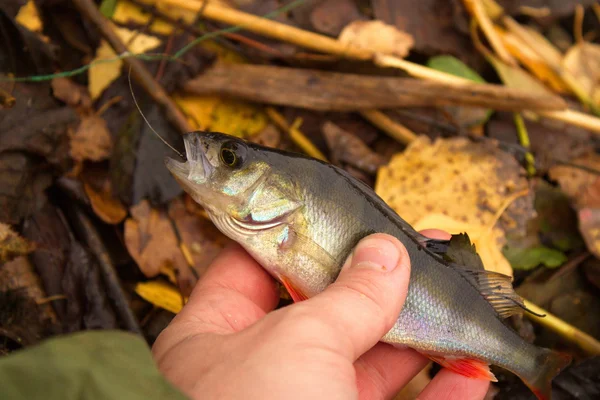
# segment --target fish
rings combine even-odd
[[[217,228],[228,237],[237,242],[265,269],[286,288],[295,303],[317,295],[335,281],[346,259],[359,240],[372,233],[384,233],[394,236],[404,244],[410,257],[411,265],[408,293],[403,307],[394,325],[380,340],[399,348],[411,347],[446,368],[468,377],[496,381],[489,364],[496,365],[517,375],[540,400],[551,399],[551,381],[572,361],[569,355],[533,345],[521,338],[506,322],[507,316],[528,311],[522,300],[513,290],[511,277],[474,266],[460,265],[445,257],[449,242],[424,237],[392,209],[368,186],[338,167],[304,155],[261,146],[237,137],[217,132],[194,131],[182,135],[187,160],[183,162],[166,157],[165,166],[186,192],[203,207]]]

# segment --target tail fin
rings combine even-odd
[[[533,371],[527,376],[522,376],[522,378],[525,383],[535,394],[539,400],[551,400],[551,385],[552,381],[564,368],[570,364],[571,360],[571,356],[567,354],[561,353],[547,349],[542,348],[536,360],[536,364],[538,368]]]

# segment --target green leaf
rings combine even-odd
[[[447,73],[481,83],[487,82],[475,71],[458,59],[452,56],[446,55],[431,57],[427,62],[427,66],[433,69]]]
[[[508,247],[508,246],[503,249],[503,253],[513,267],[514,269],[525,270],[529,270],[543,264],[547,267],[551,268],[555,268],[566,262],[567,258],[561,251],[542,246],[537,246],[529,248],[524,248]]]
[[[0,359],[0,398],[14,400],[37,399],[42,398],[46,400],[101,400],[105,399],[150,400],[168,399],[183,400],[187,398],[167,382],[158,371],[147,345],[142,337],[123,331],[106,330],[102,331],[87,331],[49,339],[38,345],[14,352]]]
[[[117,0],[103,0],[99,8],[100,12],[106,17],[111,19],[115,11],[117,3]]]

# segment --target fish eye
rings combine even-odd
[[[244,160],[246,151],[244,147],[235,142],[225,142],[221,147],[220,152],[220,156],[221,162],[227,166],[233,168],[240,166]]]

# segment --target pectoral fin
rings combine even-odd
[[[294,302],[299,302],[308,299],[308,296],[307,296],[300,290],[293,285],[289,279],[285,277],[281,277],[280,279],[282,283],[290,295]]]

